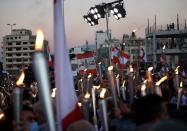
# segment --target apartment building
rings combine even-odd
[[[10,35],[7,35],[3,37],[3,47],[2,45],[3,53],[3,70],[14,74],[20,70],[20,68],[21,68],[26,65],[28,66],[32,64],[32,58],[34,51],[35,42],[36,36],[32,34],[31,30],[23,29],[15,29],[13,30],[12,30]],[[48,41],[45,40],[44,43],[44,52],[46,56],[48,56],[47,53],[48,45]]]

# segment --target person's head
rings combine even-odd
[[[73,123],[68,127],[67,131],[95,131],[95,129],[93,125],[87,121],[85,120],[81,120],[77,121]]]
[[[161,121],[157,123],[155,123],[155,124],[151,126],[150,131],[187,131],[187,126],[182,123],[178,121],[170,120],[163,120],[165,121]]]
[[[135,101],[132,106],[132,110],[135,114],[135,118],[138,126],[139,125],[144,124],[150,122],[155,122],[162,119],[168,118],[167,108],[166,107],[165,103],[160,96],[155,95],[151,94],[136,100]]]

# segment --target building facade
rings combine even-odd
[[[173,22],[171,25],[167,25],[166,29],[165,27],[164,29],[163,26],[158,26],[150,27],[146,29],[146,47],[147,57],[148,61],[152,62],[154,66],[163,64],[163,62],[168,66],[172,67],[173,69],[179,64],[187,65],[187,29],[184,25],[179,28],[179,24],[177,24],[176,28],[175,26]]]
[[[29,66],[32,64],[32,58],[34,51],[36,36],[34,35],[31,34],[33,33],[29,30],[25,29],[16,29],[12,30],[11,34],[3,37],[3,58],[3,70],[14,74],[19,71],[22,67],[26,65]],[[47,56],[48,43],[45,39],[44,44],[44,54]]]
[[[137,38],[135,34],[135,32],[132,32],[131,36],[125,35],[124,36],[122,42],[122,46],[124,47],[122,47],[125,52],[129,54],[130,58],[130,63],[138,64],[140,62],[147,61],[145,60],[146,58],[145,43],[145,39],[141,38]],[[144,58],[141,58],[142,57]]]

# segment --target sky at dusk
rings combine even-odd
[[[179,15],[179,19],[180,23],[184,24],[184,19],[187,19],[187,0],[124,0],[124,6],[127,12],[126,18],[121,19],[117,21],[112,15],[109,19],[109,27],[112,31],[112,37],[115,38],[121,39],[123,34],[130,34],[133,29],[137,29],[137,36],[144,37],[145,28],[147,25],[147,19],[150,18],[150,25],[152,25],[154,21],[154,15],[157,15],[157,25],[165,25],[169,23],[176,22],[177,12]],[[14,29],[18,29],[23,28],[32,30],[34,35],[36,31],[39,28],[43,29],[46,38],[49,42],[51,48],[53,51],[53,0],[0,0],[0,40],[2,43],[2,37],[10,33],[10,26],[7,26],[7,24],[12,24],[16,23],[16,26],[13,26]],[[67,41],[68,47],[73,47],[84,44],[85,44],[86,39],[90,45],[95,43],[95,32],[98,30],[106,30],[106,23],[105,19],[100,19],[98,25],[90,27],[83,19],[83,16],[88,12],[89,8],[103,2],[107,3],[115,0],[64,0],[65,20],[65,25]]]

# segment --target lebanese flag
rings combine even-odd
[[[64,17],[64,0],[55,0],[54,3],[54,33],[55,53],[55,84],[57,89],[56,93],[56,99],[57,119],[58,125],[58,131],[62,131],[60,130],[66,131],[69,125],[75,121],[79,120],[83,118],[83,116],[77,104],[78,100],[75,92],[73,79],[70,61],[66,44],[65,36]]]
[[[129,61],[130,57],[128,54],[123,51],[120,51],[120,64],[125,64]]]
[[[111,51],[111,59],[113,63],[117,63],[120,64],[119,53],[120,53],[120,49],[116,47],[113,47]]]

